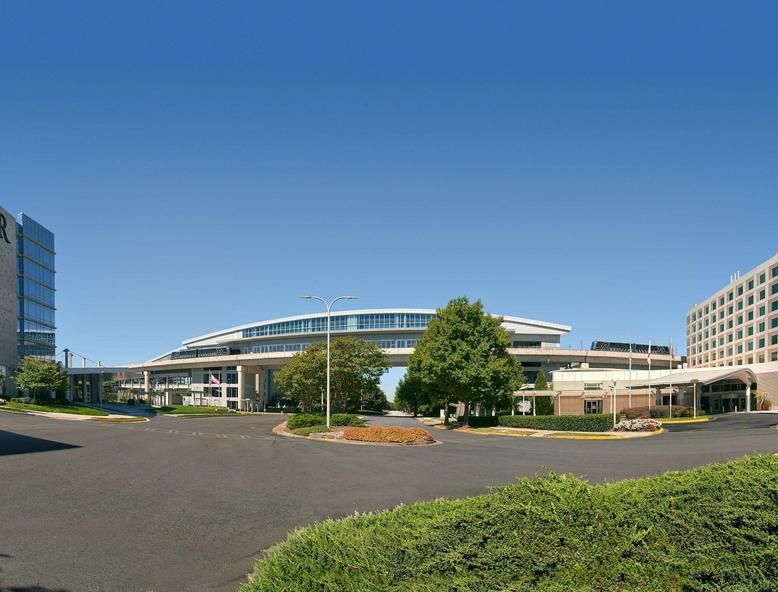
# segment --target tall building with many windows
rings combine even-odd
[[[53,361],[55,357],[55,265],[54,234],[22,212],[16,220],[17,274],[17,336],[18,358],[31,357]]]
[[[758,364],[778,361],[778,254],[746,273],[733,275],[728,285],[689,309],[687,316],[687,354],[689,367],[708,367]]]

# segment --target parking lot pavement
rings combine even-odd
[[[47,418],[0,413],[0,589],[38,585],[45,590],[86,591],[234,591],[262,550],[284,538],[290,529],[318,520],[438,497],[459,497],[487,492],[488,487],[512,482],[518,476],[554,471],[573,473],[598,482],[692,467],[756,452],[778,452],[778,415],[724,415],[709,423],[672,426],[665,435],[637,440],[601,441],[557,440],[484,436],[430,429],[442,445],[425,447],[369,447],[287,438],[273,434],[270,429],[284,418],[277,416],[193,418],[158,417],[140,425],[58,421]],[[376,418],[372,423],[419,426],[411,418]]]

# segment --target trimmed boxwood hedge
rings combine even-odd
[[[540,416],[520,415],[504,415],[499,417],[499,425],[509,427],[548,430],[594,432],[604,432],[610,430],[613,426],[613,419],[611,415],[605,414],[587,414],[584,415]]]
[[[322,414],[296,414],[289,417],[287,424],[288,429],[293,430],[301,428],[324,424],[326,423],[326,417]],[[331,415],[331,426],[348,426],[359,427],[364,426],[364,422],[358,415],[343,413],[336,413]]]
[[[763,592],[774,590],[778,577],[778,478],[778,457],[766,454],[687,471],[596,486],[568,476],[527,479],[479,497],[418,503],[393,510],[327,521],[293,532],[286,541],[271,548],[257,564],[250,580],[241,587],[241,592],[452,592],[523,591],[562,592],[573,591],[632,592],[677,591],[700,592],[738,591]]]
[[[469,421],[469,426],[474,428],[489,427],[494,427],[498,425],[498,416],[470,416]]]

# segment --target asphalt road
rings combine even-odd
[[[279,416],[183,419],[162,416],[144,424],[103,424],[0,413],[0,592],[177,591],[234,591],[265,547],[284,539],[289,529],[319,520],[436,497],[458,497],[486,492],[490,486],[510,483],[517,476],[555,471],[571,473],[599,482],[692,467],[756,452],[778,452],[778,415],[729,415],[706,424],[675,426],[665,435],[637,440],[603,441],[559,440],[476,435],[430,430],[443,444],[417,447],[369,447],[291,439],[271,434]],[[377,423],[420,425],[412,419],[381,418]]]

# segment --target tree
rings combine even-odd
[[[23,358],[16,375],[16,381],[20,390],[27,390],[35,398],[48,391],[61,392],[65,391],[68,386],[68,377],[59,364],[31,358]]]
[[[553,415],[554,413],[553,402],[552,397],[542,397],[534,396],[535,413],[539,415]],[[542,369],[537,373],[534,385],[534,391],[549,391],[549,386],[545,374]]]
[[[333,412],[360,409],[361,403],[362,394],[373,393],[379,388],[380,378],[388,369],[383,352],[376,344],[353,338],[338,338],[331,341],[331,403]],[[326,391],[326,343],[315,343],[296,355],[292,359],[275,377],[276,382],[285,395],[296,400],[304,410],[310,410],[320,403],[322,397]]]
[[[418,415],[421,408],[430,405],[430,395],[425,391],[423,382],[409,371],[399,381],[395,392],[394,401],[398,408],[412,413],[415,418]]]
[[[275,374],[274,379],[284,395],[294,399],[304,412],[310,412],[319,405],[326,391],[326,344],[322,353],[320,344],[314,344],[294,356],[280,371]]]
[[[488,409],[506,407],[512,402],[512,393],[524,383],[524,377],[521,365],[507,351],[511,344],[510,336],[501,326],[502,318],[486,314],[479,299],[471,304],[465,296],[451,300],[443,309],[438,309],[409,359],[409,371],[423,383],[426,392],[437,394],[435,398],[445,404],[447,420],[449,402],[461,401],[465,404],[464,422],[468,424],[471,408],[478,403]]]
[[[369,411],[381,412],[389,406],[386,394],[377,384],[376,387],[371,390],[366,391],[361,394],[361,409]]]

